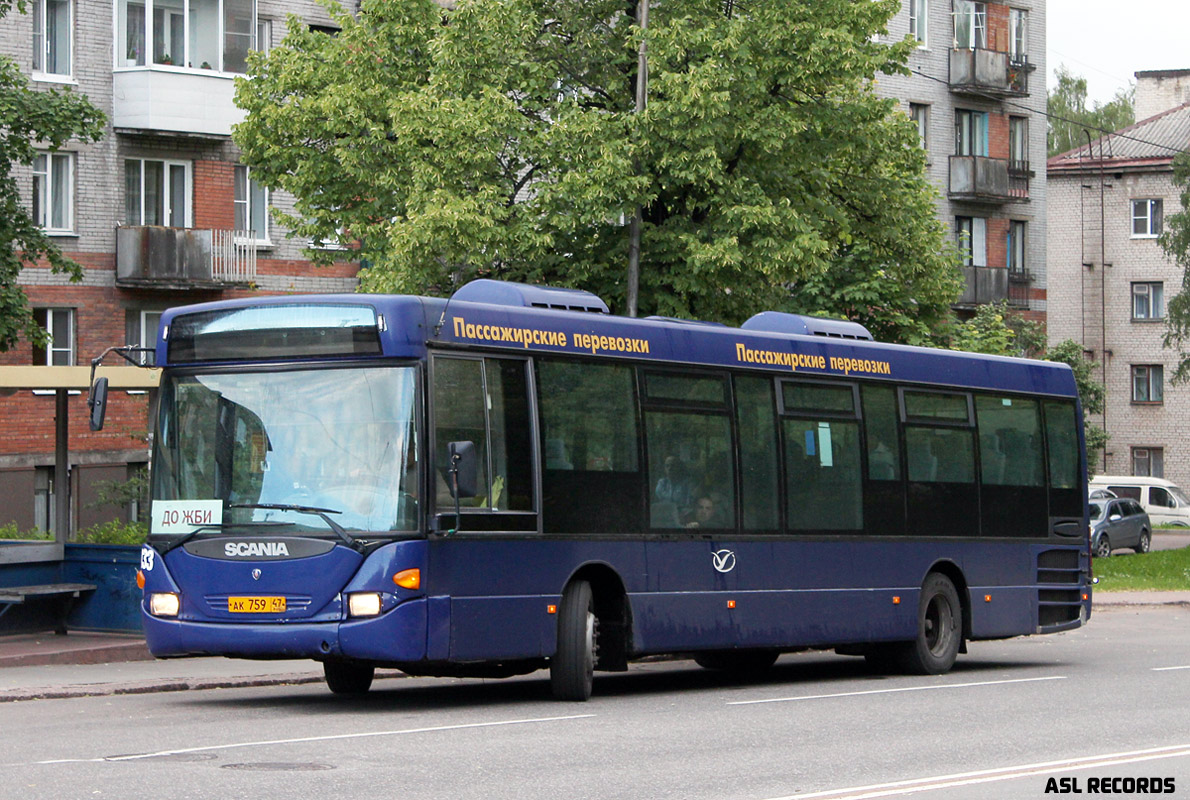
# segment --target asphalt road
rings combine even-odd
[[[1048,787],[1106,788],[1137,795],[1137,778],[1173,781],[1173,797],[1190,797],[1190,608],[1175,606],[1099,610],[1086,628],[1066,634],[974,644],[949,675],[934,677],[882,676],[869,673],[861,660],[824,653],[787,654],[763,680],[737,683],[683,661],[635,665],[628,674],[597,676],[595,695],[587,704],[550,701],[545,673],[505,681],[402,679],[381,681],[363,698],[334,697],[320,684],[15,702],[0,705],[4,746],[0,760],[0,798],[414,798],[424,800],[599,798],[721,798],[753,800],[780,798],[1044,798]]]

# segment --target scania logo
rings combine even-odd
[[[253,580],[259,580],[262,574],[262,570],[258,568],[254,568],[251,572],[251,577],[252,575]]]
[[[285,542],[227,542],[224,546],[224,555],[229,558],[274,557],[289,557],[289,552]]]
[[[722,549],[712,554],[712,561],[714,569],[721,573],[726,573],[732,571],[736,564],[736,557],[733,551],[726,549]]]

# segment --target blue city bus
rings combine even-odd
[[[366,294],[256,298],[179,307],[163,313],[155,356],[161,375],[152,446],[151,533],[142,554],[143,623],[149,649],[158,657],[310,658],[321,662],[333,693],[366,692],[377,666],[430,676],[507,676],[547,668],[556,698],[586,700],[594,671],[622,671],[643,655],[685,654],[710,670],[764,670],[783,652],[815,648],[863,656],[875,666],[924,674],[947,672],[968,642],[1071,630],[1089,619],[1091,608],[1082,415],[1072,371],[1062,364],[878,343],[859,324],[765,311],[738,328],[676,319],[616,317],[594,294],[478,279],[446,299]]]

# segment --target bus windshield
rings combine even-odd
[[[252,506],[283,505],[324,510],[343,530],[372,532],[411,531],[417,527],[418,464],[415,421],[416,373],[415,367],[373,367],[308,370],[243,372],[175,376],[163,382],[154,451],[153,501],[220,501],[223,525],[262,522],[288,523],[285,529],[330,534],[332,529],[320,514]]]

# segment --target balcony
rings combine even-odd
[[[949,52],[949,85],[952,92],[964,94],[989,95],[999,98],[1029,96],[1027,76],[1035,67],[1023,56],[1011,58],[1008,53],[976,48],[972,49],[954,49]]]
[[[1029,182],[1035,173],[1030,169],[1029,161],[1009,160],[1008,166],[1009,195],[1014,200],[1029,200]]]
[[[1010,181],[1009,161],[1005,159],[996,159],[980,156],[949,156],[949,185],[948,196],[953,200],[971,202],[1000,203],[1028,200],[1028,181],[1026,177],[1023,185]]]
[[[113,127],[121,129],[230,137],[232,125],[242,121],[245,113],[234,104],[234,73],[217,72],[207,69],[194,69],[164,65],[117,68],[113,74]]]
[[[187,290],[200,289],[220,289],[232,285],[253,282],[256,277],[256,245],[249,232],[164,227],[160,226],[130,226],[117,228],[116,266],[116,284],[121,287]]]
[[[964,291],[955,305],[969,307],[1008,300],[1008,271],[1004,267],[963,266],[962,271],[965,282]]]
[[[1034,280],[1032,273],[1026,270],[1008,270],[1008,304],[1014,308],[1023,309],[1029,308],[1029,301],[1030,287]]]

